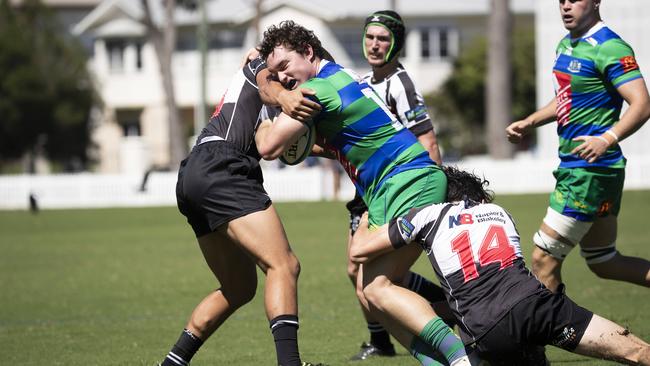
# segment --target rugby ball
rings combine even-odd
[[[291,165],[296,165],[303,161],[309,155],[316,140],[316,126],[310,123],[306,132],[302,135],[293,143],[288,146],[288,147],[279,158],[284,164]]]

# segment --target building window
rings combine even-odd
[[[135,45],[136,51],[136,69],[138,70],[142,70],[143,66],[142,53],[142,46],[143,46],[141,41],[137,41]]]
[[[442,59],[443,58],[449,57],[449,46],[448,41],[449,43],[448,33],[447,29],[440,29],[438,35],[439,33],[439,55]]]
[[[176,50],[181,51],[192,51],[197,50],[197,36],[195,31],[191,29],[179,29],[177,33],[176,44]]]
[[[455,29],[443,27],[436,28],[424,28],[420,30],[421,52],[421,57],[424,59],[447,59],[456,57],[458,53],[458,33]]]
[[[364,44],[363,33],[363,29],[358,27],[353,28],[342,26],[331,27],[332,32],[345,51],[351,62],[356,66],[363,67],[367,67],[367,63],[363,53]]]
[[[428,59],[430,56],[430,49],[429,30],[422,30],[421,33],[421,56]]]
[[[110,39],[106,41],[106,46],[108,57],[110,71],[116,73],[120,73],[124,71],[124,52],[126,45],[125,41],[120,39]]]
[[[209,38],[209,49],[219,49],[236,48],[242,48],[244,43],[246,32],[242,30],[230,29],[222,29],[216,32],[213,32]]]
[[[122,128],[124,136],[141,136],[141,129],[140,118],[143,110],[137,109],[121,109],[116,111],[116,116],[118,123]]]

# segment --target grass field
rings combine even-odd
[[[195,304],[212,289],[218,286],[204,263],[189,227],[174,207],[164,208],[46,211],[34,216],[26,212],[0,212],[0,365],[153,365],[164,356],[178,336]],[[293,247],[301,261],[302,271],[299,283],[300,307],[300,346],[303,359],[333,365],[353,365],[346,360],[368,336],[346,272],[345,248],[347,216],[343,203],[292,203],[277,205]],[[575,301],[608,318],[625,325],[646,340],[650,340],[650,289],[596,279],[575,250],[566,261],[564,273],[569,294]],[[194,359],[193,365],[275,365],[274,347],[262,305],[262,284],[261,280],[256,299],[236,313],[204,346]],[[650,207],[650,191],[627,191],[619,223],[619,248],[626,254],[650,258],[650,226],[647,222],[647,211]],[[509,209],[517,221],[526,255],[531,251],[531,238],[545,211],[547,195],[501,196],[496,201]],[[608,365],[603,361],[593,361],[549,347],[548,354],[553,364]],[[399,357],[366,362],[373,365],[416,365],[402,348]],[[416,270],[432,278],[434,274],[424,257],[416,265]]]

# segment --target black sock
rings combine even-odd
[[[421,296],[428,300],[431,303],[442,301],[446,301],[445,297],[444,292],[441,287],[438,286],[424,277],[414,272],[409,272],[408,289],[419,294]]]
[[[377,322],[368,322],[367,324],[370,335],[370,343],[376,347],[382,349],[388,348],[392,345],[390,339],[389,333],[385,330],[381,324]]]
[[[270,326],[275,342],[278,365],[283,366],[300,366],[301,362],[298,349],[297,336],[297,332],[299,327],[297,315],[280,315],[270,321]]]
[[[185,328],[175,345],[173,347],[164,360],[161,365],[164,366],[187,366],[194,355],[204,342]]]

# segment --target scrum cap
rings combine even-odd
[[[365,37],[368,27],[372,25],[377,25],[385,28],[391,33],[391,44],[383,62],[387,63],[397,56],[403,47],[405,39],[405,28],[401,17],[397,12],[390,10],[383,10],[375,12],[366,18],[365,23],[363,36]],[[363,47],[364,57],[367,57],[367,52],[365,46]]]

